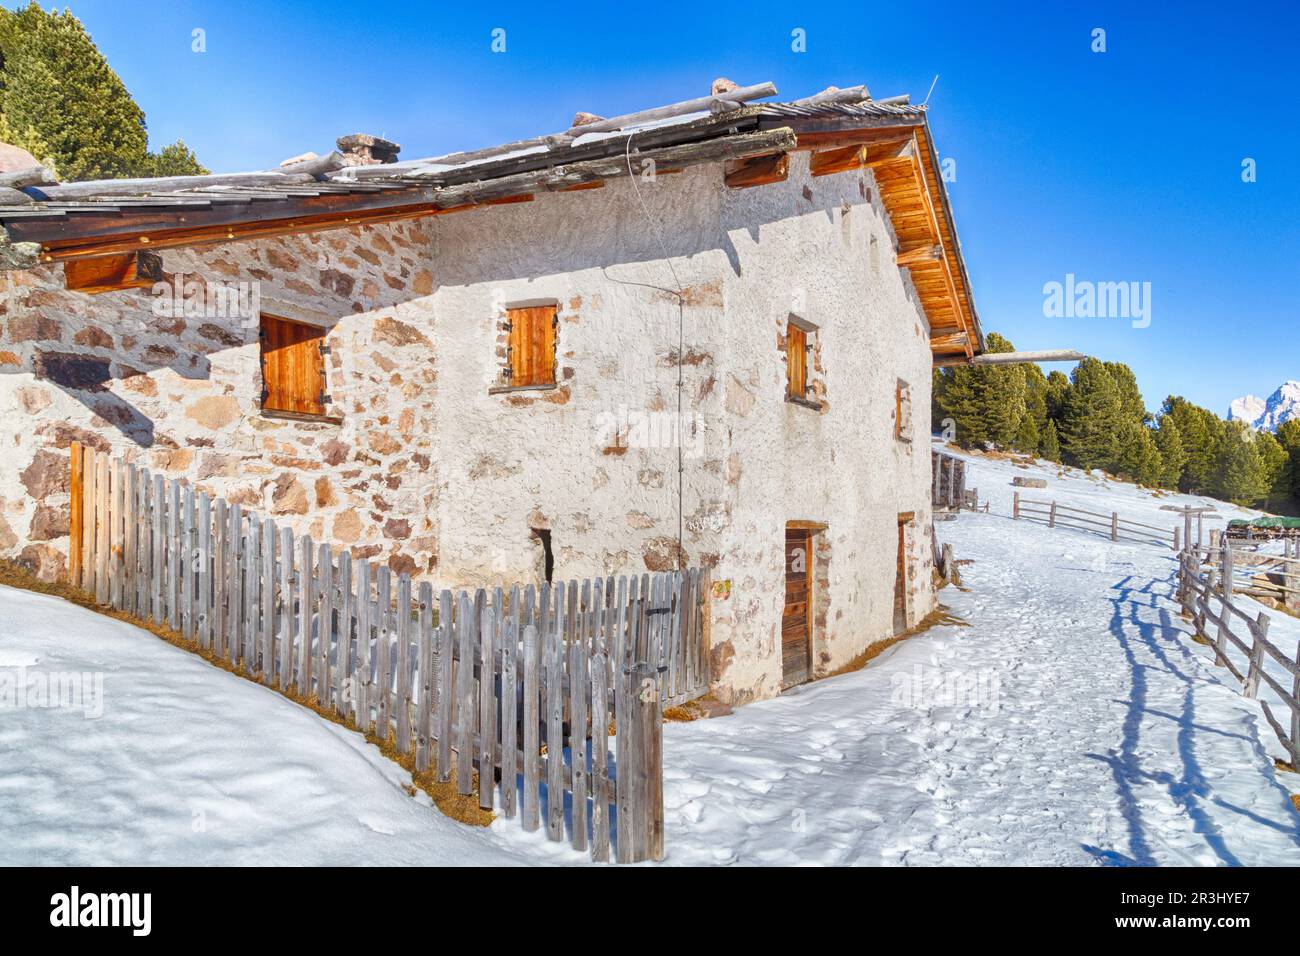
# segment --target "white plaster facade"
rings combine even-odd
[[[316,537],[449,586],[532,580],[539,568],[538,528],[550,529],[557,579],[674,568],[680,519],[685,562],[713,567],[710,633],[718,695],[739,703],[780,691],[785,523],[819,522],[813,661],[816,674],[834,670],[892,632],[898,515],[911,512],[908,622],[915,622],[935,605],[930,572],[930,459],[923,425],[910,443],[894,437],[895,383],[909,382],[915,409],[929,408],[931,364],[928,326],[904,272],[895,266],[890,226],[867,171],[811,178],[806,153],[793,153],[788,181],[740,190],[726,188],[719,163],[578,192],[539,194],[535,200],[397,224],[162,253],[166,272],[260,284],[263,310],[329,325],[331,424],[262,418],[255,323],[195,316],[168,322],[151,315],[149,290],[88,296],[64,290],[60,266],[0,277],[0,447],[0,557],[17,557],[53,577],[66,550],[66,488],[57,481],[70,439],[89,440],[270,514]],[[500,391],[503,308],[557,302],[557,387]],[[817,327],[810,374],[820,409],[787,401],[784,334],[790,313]],[[688,427],[679,457],[671,426],[678,403],[679,340],[682,408]]]

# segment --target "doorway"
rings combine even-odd
[[[812,586],[812,556],[813,530],[787,527],[785,537],[785,594],[781,638],[783,672],[782,689],[806,682],[811,676],[810,618]]]

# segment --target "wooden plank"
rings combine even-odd
[[[134,560],[132,610],[137,617],[145,620],[150,616],[149,603],[149,575],[148,570],[151,551],[149,527],[148,495],[150,479],[149,472],[142,467],[136,467],[134,477]]]
[[[608,861],[610,836],[609,829],[608,700],[608,661],[602,644],[592,658],[590,675],[592,711],[591,728],[592,756],[592,834],[591,853],[593,861],[602,862]]]
[[[316,590],[313,570],[315,555],[314,543],[310,535],[302,535],[299,544],[298,591],[299,605],[298,650],[296,689],[300,695],[310,698],[313,692],[312,679],[313,660],[312,653],[312,631]]]
[[[97,452],[92,448],[85,448],[83,452],[82,465],[83,522],[82,537],[82,566],[79,586],[84,590],[93,594],[94,589],[96,518],[95,512],[96,498],[95,477],[97,470]]]
[[[227,663],[233,667],[237,666],[241,658],[242,624],[244,613],[243,590],[243,563],[246,546],[244,535],[244,523],[241,505],[234,503],[229,506],[227,541],[227,603],[225,645]]]
[[[276,550],[277,529],[274,520],[267,518],[262,521],[261,537],[262,541],[261,570],[261,682],[268,685],[274,684],[276,671],[275,656],[277,631],[276,622],[277,605],[276,600],[277,577]]]
[[[353,593],[353,572],[350,552],[344,550],[337,556],[338,570],[337,590],[339,594],[339,603],[334,671],[334,698],[336,715],[343,716],[350,714],[355,690],[355,670],[353,648],[353,620],[355,612]]]
[[[495,650],[496,608],[488,606],[481,612],[479,628],[480,635],[479,662],[480,669],[479,690],[479,745],[478,756],[479,778],[479,806],[490,811],[494,806],[495,756],[496,733],[495,728],[496,709]]]
[[[539,685],[541,646],[536,625],[527,622],[523,631],[524,678],[523,685],[523,753],[524,773],[521,824],[525,831],[534,833],[539,827],[540,740]],[[528,585],[527,591],[532,592],[532,585]]]
[[[727,187],[735,189],[782,182],[788,178],[789,168],[789,154],[782,152],[743,159],[726,163],[724,167],[724,182]]]
[[[183,534],[183,493],[179,481],[170,478],[167,483],[167,521],[166,530],[167,538],[166,557],[167,569],[165,597],[168,626],[173,630],[181,630],[183,625],[182,591],[184,551]]]
[[[192,486],[186,485],[181,491],[180,533],[178,571],[180,591],[181,630],[184,636],[192,640],[195,634],[194,607],[195,594],[194,577],[196,547],[194,493]]]
[[[152,544],[151,595],[152,615],[154,623],[161,625],[165,618],[165,604],[164,600],[166,569],[166,535],[165,531],[166,511],[166,485],[162,475],[154,474],[153,479],[153,490],[151,504],[151,534]]]
[[[214,510],[213,571],[212,580],[212,650],[217,657],[223,657],[226,652],[228,583],[229,523],[227,502],[222,498],[216,498]]]
[[[241,651],[244,671],[250,678],[259,672],[259,660],[261,571],[262,557],[260,542],[261,536],[261,524],[256,514],[249,513],[246,530],[244,597],[245,626],[243,631]]]
[[[354,720],[363,734],[371,731],[372,679],[372,597],[370,564],[368,559],[363,558],[357,561],[356,570],[357,591],[356,599],[357,636]]]
[[[124,466],[123,511],[123,577],[121,603],[120,607],[132,614],[136,613],[136,591],[138,579],[138,491],[139,467],[134,464]]]
[[[570,645],[570,744],[572,779],[572,845],[575,850],[585,851],[588,845],[587,800],[588,765],[588,704],[591,688],[588,667],[588,652],[584,642],[580,640]]]
[[[458,593],[456,619],[455,623],[459,662],[456,671],[456,771],[458,792],[464,796],[472,792],[472,751],[474,732],[475,701],[473,671],[474,631],[476,624],[472,614],[472,603],[467,593],[463,592]]]
[[[277,687],[282,690],[288,690],[293,681],[293,661],[296,590],[294,571],[295,546],[292,529],[283,526],[280,530],[279,555],[279,592],[280,600],[278,618],[280,648]]]
[[[418,586],[418,648],[416,662],[417,670],[415,736],[415,760],[417,773],[427,771],[429,766],[433,688],[437,682],[433,674],[433,595],[431,583],[424,581]]]
[[[518,793],[516,757],[518,751],[517,694],[518,641],[521,631],[522,613],[519,588],[516,584],[510,589],[508,605],[505,609],[504,625],[501,632],[501,762],[502,812],[505,817],[514,818],[517,812]],[[498,595],[498,607],[501,600]]]
[[[564,584],[555,584],[552,591],[553,620],[545,635],[546,691],[547,730],[546,735],[547,759],[547,837],[554,842],[564,839],[564,779],[565,775],[563,730],[564,710],[563,678],[564,672],[563,635],[567,626]]]
[[[615,665],[613,673],[615,691],[616,803],[617,808],[615,842],[616,862],[629,864],[634,858],[634,817],[633,772],[635,734],[631,703],[633,696],[630,689],[633,677],[625,666]],[[634,595],[636,580],[634,576],[630,585]],[[620,579],[620,594],[624,591]]]
[[[640,725],[637,742],[640,748],[635,767],[639,794],[636,804],[640,850],[639,859],[662,861],[664,857],[664,820],[662,750],[662,734],[663,722],[659,694],[654,691],[654,670],[648,665],[640,669],[638,682],[642,689],[638,697],[640,706],[637,718]]]
[[[396,729],[396,743],[399,753],[407,754],[411,747],[411,663],[410,656],[412,609],[412,584],[409,574],[402,574],[398,577],[395,614],[395,635],[397,644],[396,663],[396,702],[394,706],[394,714]]]
[[[377,635],[376,676],[374,687],[374,700],[376,716],[375,734],[381,740],[387,740],[390,732],[392,697],[392,665],[391,661],[393,620],[391,586],[391,570],[386,566],[379,566],[376,571],[376,607],[374,623]]]
[[[439,595],[439,609],[437,634],[438,650],[438,671],[436,679],[434,708],[437,744],[437,777],[440,782],[450,781],[451,773],[452,718],[455,695],[453,686],[454,640],[452,592],[444,588]]]
[[[329,543],[321,543],[318,547],[316,575],[319,588],[319,608],[317,617],[316,648],[316,693],[320,707],[328,709],[331,703],[330,658],[335,640],[335,598],[333,576],[333,555]]]
[[[96,453],[95,487],[95,595],[97,603],[103,605],[108,604],[110,596],[109,562],[110,554],[110,532],[109,497],[110,490],[109,479],[109,457],[103,453]]]
[[[207,492],[200,492],[197,496],[196,550],[195,579],[196,583],[195,614],[196,637],[201,648],[208,649],[211,644],[211,597],[212,525],[211,502]]]
[[[125,498],[124,494],[125,480],[124,475],[125,467],[121,459],[113,459],[110,463],[109,519],[110,554],[109,565],[109,578],[110,582],[109,599],[111,606],[120,610],[123,606],[124,582],[124,531],[123,522],[125,507]]]
[[[83,544],[85,504],[84,497],[84,447],[79,441],[72,441],[70,445],[70,515],[69,538],[69,581],[73,587],[81,587],[84,557]]]

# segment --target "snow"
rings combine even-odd
[[[1229,408],[1229,419],[1245,422],[1255,428],[1276,432],[1277,428],[1285,422],[1300,416],[1300,382],[1292,380],[1286,382],[1271,394],[1267,400],[1250,395],[1231,401]]]
[[[1300,780],[1272,766],[1281,749],[1259,708],[1191,637],[1171,597],[1175,560],[1171,549],[1010,519],[1013,475],[1046,477],[1050,487],[1029,494],[1172,529],[1177,518],[1159,507],[1209,501],[1188,496],[1158,495],[1093,474],[974,456],[967,477],[991,509],[937,525],[960,559],[963,585],[940,594],[956,618],[892,646],[860,671],[811,684],[720,718],[664,726],[666,841],[669,864],[833,864],[1300,865],[1300,816],[1289,801]],[[353,733],[332,725],[264,688],[225,673],[134,628],[44,596],[0,588],[0,691],[6,675],[102,674],[99,697],[91,680],[73,707],[19,706],[0,720],[0,864],[251,864],[582,863],[587,857],[501,817],[484,831],[452,822],[403,789],[410,777]],[[1290,654],[1300,639],[1300,621],[1273,611],[1271,637]],[[1219,504],[1225,518],[1253,513]]]
[[[1286,788],[1300,789],[1294,774],[1278,775],[1271,758],[1281,750],[1255,703],[1243,698],[1225,671],[1214,667],[1207,649],[1192,642],[1172,599],[1173,551],[1010,519],[1013,475],[1048,477],[1050,488],[1033,494],[1170,528],[1176,519],[1159,506],[1201,501],[1189,496],[1162,496],[1076,471],[1059,478],[1055,467],[1019,469],[1013,463],[975,458],[966,483],[991,502],[990,514],[967,514],[939,525],[940,540],[954,544],[967,590],[947,589],[941,597],[969,627],[942,625],[894,646],[862,670],[744,708],[731,717],[668,727],[665,736],[667,839],[670,863],[843,864],[1300,865],[1300,820]],[[967,692],[917,694],[917,685],[964,686]],[[1288,618],[1280,627],[1294,641],[1300,622]],[[1249,512],[1220,504],[1228,517]]]
[[[415,800],[403,788],[410,776],[357,734],[329,723],[269,690],[227,673],[136,628],[51,597],[0,587],[0,790],[0,865],[382,865],[405,864],[500,865],[520,862],[487,831],[442,817],[423,794]],[[54,674],[86,688],[90,706],[48,707],[12,695],[15,680],[40,688]],[[102,677],[102,716],[94,717],[94,674]]]

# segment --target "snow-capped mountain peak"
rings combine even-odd
[[[1255,428],[1275,432],[1279,426],[1287,421],[1300,417],[1300,382],[1291,379],[1281,386],[1266,399],[1261,399],[1251,394],[1230,402],[1228,420],[1242,421]]]

